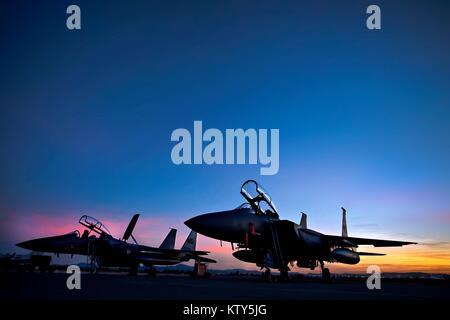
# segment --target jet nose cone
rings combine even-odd
[[[33,242],[31,239],[30,241],[26,241],[18,243],[15,245],[21,248],[32,250],[33,250]]]
[[[216,239],[233,242],[237,242],[240,241],[240,236],[245,237],[245,220],[233,210],[228,211],[216,212],[199,215],[188,220],[185,223],[188,227],[200,234]]]
[[[217,236],[217,232],[221,231],[226,230],[228,226],[227,222],[222,213],[209,213],[196,216],[186,221],[185,224],[190,228],[198,233],[208,236],[213,237]]]
[[[203,230],[206,229],[206,222],[203,216],[205,215],[201,215],[192,218],[186,221],[185,220],[185,225],[189,227],[191,229],[199,233],[202,233]]]

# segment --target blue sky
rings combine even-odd
[[[362,236],[387,236],[449,242],[450,196],[450,89],[450,11],[447,2],[429,1],[376,1],[382,11],[382,30],[370,31],[365,27],[367,1],[307,1],[143,1],[76,1],[82,12],[82,31],[67,31],[65,8],[74,1],[10,1],[3,4],[0,16],[1,57],[0,62],[0,146],[2,153],[0,164],[0,215],[12,223],[33,213],[57,217],[80,212],[102,217],[127,218],[135,211],[149,217],[167,217],[168,221],[180,224],[195,214],[234,207],[240,203],[239,187],[248,177],[260,181],[271,193],[283,217],[298,220],[300,211],[309,212],[310,225],[320,230],[339,233],[340,206],[348,207],[349,231]],[[193,120],[202,120],[204,128],[280,128],[280,172],[274,176],[259,176],[259,165],[231,166],[174,166],[170,158],[170,133],[177,128],[193,129]],[[11,229],[4,227],[0,241],[5,248],[10,244]]]

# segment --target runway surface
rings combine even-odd
[[[59,300],[82,299],[95,299],[184,300],[239,300],[243,299],[258,300],[324,300],[348,299],[367,300],[378,299],[387,300],[410,299],[450,299],[450,288],[447,282],[400,281],[386,280],[381,282],[382,290],[367,290],[365,279],[341,280],[335,280],[330,284],[315,280],[301,280],[279,283],[267,283],[257,279],[241,279],[221,277],[214,277],[210,279],[194,279],[186,276],[160,275],[153,277],[142,275],[136,276],[113,274],[99,274],[95,275],[82,273],[81,278],[81,290],[67,290],[66,282],[68,275],[64,273],[12,272],[4,273],[3,271],[0,275],[0,298],[4,300],[31,299],[55,299]]]

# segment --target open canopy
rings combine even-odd
[[[84,226],[90,230],[95,232],[100,235],[106,235],[111,236],[111,234],[109,230],[99,221],[91,216],[84,215],[80,218],[79,223]]]
[[[269,194],[254,180],[248,180],[242,185],[241,189],[241,193],[243,196],[254,210],[256,214],[261,215],[266,215],[274,218],[278,218],[278,211]]]

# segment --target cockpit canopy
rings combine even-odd
[[[79,223],[87,228],[92,231],[100,235],[106,235],[111,236],[111,234],[109,230],[99,221],[91,216],[84,215],[80,218]]]
[[[236,208],[237,209],[248,209],[253,210],[252,206],[247,202],[243,203]]]
[[[241,187],[241,193],[248,202],[257,215],[266,215],[270,217],[278,219],[279,216],[278,211],[269,194],[254,180],[247,180]]]
[[[71,236],[75,235],[76,237],[80,237],[80,232],[77,230],[75,230],[71,232],[66,235],[71,235]]]

